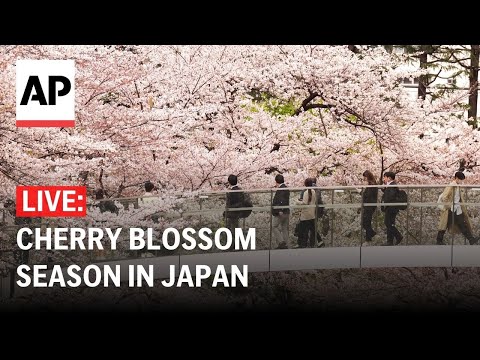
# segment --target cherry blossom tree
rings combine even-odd
[[[139,194],[144,180],[153,180],[165,191],[192,191],[222,188],[229,173],[238,174],[247,187],[270,187],[272,173],[281,172],[289,175],[290,183],[299,185],[308,173],[321,176],[321,184],[347,184],[357,182],[365,167],[371,168],[379,174],[388,169],[393,169],[416,181],[428,182],[433,176],[442,179],[453,171],[461,157],[469,161],[477,143],[476,133],[467,126],[451,127],[458,99],[442,98],[434,103],[409,99],[398,79],[419,75],[403,66],[402,61],[380,48],[368,49],[357,54],[342,46],[20,46],[1,48],[2,83],[1,98],[3,155],[1,169],[5,184],[2,193],[11,195],[16,184],[72,183],[78,181],[79,174],[86,174],[90,188],[103,187],[109,197]],[[43,59],[76,59],[76,127],[72,129],[15,129],[14,84],[15,60],[24,58]],[[452,143],[459,146],[451,152]],[[432,157],[432,151],[441,155]]]

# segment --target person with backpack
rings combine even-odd
[[[299,227],[298,236],[298,244],[300,248],[306,248],[308,243],[310,247],[315,247],[315,227],[316,207],[309,207],[307,208],[302,208],[301,210]],[[312,205],[316,204],[316,193],[311,189],[307,189],[298,203],[302,205]],[[314,183],[313,184],[312,178],[307,178],[303,184],[307,187],[312,187]]]
[[[244,192],[233,191],[235,192],[227,192],[226,197],[226,227],[231,230],[233,235],[235,228],[239,228],[239,220],[241,216],[240,211],[231,211],[237,208],[243,207],[244,199]],[[238,179],[236,175],[232,174],[228,176],[228,182],[230,186],[230,190],[241,190],[238,184]]]
[[[288,233],[290,208],[272,209],[272,237],[276,239],[278,244],[278,249],[284,249],[288,248]],[[290,194],[289,190],[277,190],[273,198],[272,203],[272,207],[279,206],[290,206]],[[275,178],[275,187],[281,189],[287,188],[283,175],[277,174]]]
[[[442,210],[440,217],[436,242],[437,245],[445,245],[443,239],[447,229],[452,233],[456,233],[461,232],[472,246],[478,242],[479,238],[474,237],[472,233],[472,229],[466,206],[460,203],[464,203],[464,191],[457,185],[461,185],[465,178],[464,172],[457,171],[454,176],[454,180],[450,184],[451,186],[446,187],[439,198],[439,203],[447,203],[440,206]]]
[[[316,211],[316,218],[325,220],[327,221],[322,221],[323,234],[326,235],[328,232],[329,219],[325,216],[324,218],[325,213],[325,209],[322,205],[324,204],[322,199],[321,190],[319,189],[315,189],[316,203],[317,204]],[[319,225],[317,225],[317,230],[316,234],[317,246],[320,247],[325,247],[325,244],[322,238]],[[311,187],[317,187],[316,181],[318,181],[314,176],[309,178],[304,181],[311,183]],[[300,193],[299,202],[303,201],[304,194],[306,190],[304,190]],[[300,224],[298,224],[298,228],[300,229]]]
[[[384,244],[387,246],[397,245],[403,240],[403,236],[395,226],[395,221],[399,211],[399,207],[395,205],[388,205],[388,204],[400,202],[399,199],[399,193],[400,191],[395,180],[395,173],[389,171],[384,173],[383,181],[386,186],[383,190],[383,194],[381,202],[385,204],[381,208],[382,211],[385,212],[385,218],[384,223],[386,227],[387,237],[387,242]]]

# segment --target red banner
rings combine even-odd
[[[86,217],[86,186],[16,186],[16,217]]]

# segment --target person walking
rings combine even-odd
[[[439,221],[436,242],[437,245],[445,245],[443,240],[447,229],[452,233],[456,233],[461,232],[469,242],[471,246],[475,244],[480,240],[472,235],[472,229],[466,206],[464,204],[464,190],[459,187],[465,179],[465,176],[463,172],[457,171],[454,176],[453,180],[450,184],[451,186],[446,187],[439,198],[439,202],[448,204],[441,205],[442,209]]]
[[[290,190],[277,190],[273,198],[272,203],[272,237],[276,239],[278,245],[277,249],[284,249],[288,248],[288,236],[289,218],[290,210],[289,208],[273,209],[273,207],[280,206],[290,206]],[[279,174],[275,176],[275,187],[278,189],[283,189],[287,188],[283,175]]]
[[[383,190],[382,203],[386,204],[380,208],[385,212],[385,218],[384,223],[386,227],[387,237],[387,242],[384,244],[388,246],[397,245],[403,240],[403,236],[395,226],[395,221],[399,211],[398,207],[394,205],[387,205],[389,204],[398,202],[398,197],[399,189],[395,180],[395,173],[389,171],[384,173],[383,181],[386,186]]]
[[[244,196],[243,192],[239,192],[241,189],[238,184],[238,179],[236,175],[232,174],[228,176],[228,184],[229,182],[231,192],[227,192],[226,197],[226,209],[227,207],[226,216],[226,226],[234,235],[235,231],[235,228],[239,228],[240,211],[234,211],[234,208],[238,208],[242,207]]]
[[[306,248],[308,243],[310,248],[315,246],[316,239],[315,232],[315,219],[316,207],[310,207],[306,208],[301,208],[300,219],[298,238],[298,244],[300,248]],[[307,189],[304,194],[301,200],[298,201],[299,204],[304,205],[316,205],[316,193],[311,189]],[[307,187],[312,187],[313,183],[312,178],[307,178],[303,184]]]
[[[366,233],[365,241],[369,242],[373,240],[372,239],[376,234],[372,227],[372,221],[373,215],[376,210],[376,205],[368,205],[377,203],[378,195],[378,188],[374,187],[363,188],[362,195],[362,226]],[[369,185],[377,185],[374,175],[369,170],[365,170],[363,174],[364,181]]]

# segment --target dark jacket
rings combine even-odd
[[[278,189],[275,193],[272,203],[272,206],[289,206],[290,204],[290,194],[289,190],[282,190],[278,191]],[[272,215],[274,216],[278,216],[280,212],[284,212],[282,213],[287,214],[291,213],[289,208],[284,208],[282,209],[272,209]],[[283,184],[278,187],[281,188],[286,188],[288,187],[284,184]]]
[[[381,202],[386,204],[391,203],[395,203],[399,201],[397,200],[399,188],[396,186],[397,184],[394,180],[392,183],[382,190],[384,192],[382,197],[382,201]],[[398,211],[398,207],[390,205],[386,205],[381,207],[382,211],[386,211],[387,209],[388,208],[392,210]]]
[[[362,203],[377,203],[378,195],[378,188],[365,188],[362,193]],[[370,206],[366,208],[370,208],[374,209],[374,207]]]
[[[240,213],[239,211],[232,211],[234,212],[227,211],[231,208],[237,208],[242,207],[243,202],[244,198],[244,193],[242,192],[226,192],[226,197],[227,217],[231,218],[234,217],[239,217]],[[231,190],[241,190],[241,188],[237,185],[236,185],[231,188]]]

